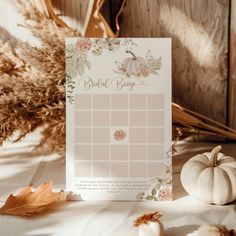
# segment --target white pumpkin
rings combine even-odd
[[[209,153],[199,154],[193,157],[185,163],[182,169],[181,174],[181,181],[184,188],[188,193],[191,196],[204,202],[212,204],[223,205],[230,202],[236,200],[236,161],[233,157],[227,156],[222,153],[219,153],[222,148],[221,146],[217,146]]]
[[[204,225],[199,228],[198,232],[198,236],[227,236],[229,235],[228,232],[227,228],[223,225],[214,224],[210,224],[208,225]]]
[[[159,222],[148,222],[150,223],[140,225],[139,228],[139,236],[161,236],[165,235],[163,233],[164,229],[163,231],[163,225]]]
[[[135,222],[134,226],[138,227],[138,235],[141,236],[164,236],[164,228],[162,224],[159,220],[159,219],[161,216],[158,211],[154,213],[146,214],[138,218]]]
[[[136,57],[134,53],[128,50],[126,50],[126,53],[130,53],[132,56],[125,59],[124,60],[122,63],[122,67],[124,72],[125,72],[129,75],[138,75],[142,70],[142,69],[147,67],[146,64],[146,60],[141,57]]]

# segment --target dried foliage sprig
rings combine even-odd
[[[17,6],[26,19],[24,26],[32,32],[34,36],[40,40],[40,47],[33,47],[26,43],[19,42],[15,49],[7,43],[0,43],[0,145],[17,131],[19,131],[19,135],[15,141],[19,141],[29,133],[40,127],[42,128],[42,137],[39,146],[43,146],[47,145],[50,149],[64,154],[65,144],[65,58],[64,41],[65,37],[72,37],[79,36],[79,32],[73,31],[71,29],[59,27],[49,18],[30,3],[23,0],[17,0]]]
[[[214,120],[183,107],[182,107],[177,104],[173,103],[172,106],[172,122],[174,127],[173,132],[173,136],[174,138],[178,138],[181,136],[185,137],[191,135],[197,134],[198,135],[209,135],[215,137],[213,136],[224,138],[226,138],[230,140],[236,140],[236,130],[222,124]]]

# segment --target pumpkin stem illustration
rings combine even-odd
[[[126,50],[126,53],[129,53],[134,57],[131,59],[136,60],[137,59],[135,55],[132,51],[128,50]]]
[[[218,146],[217,146],[213,149],[211,153],[211,157],[210,162],[212,167],[214,167],[218,166],[218,159],[217,161],[218,154],[222,148],[222,146],[220,145]]]

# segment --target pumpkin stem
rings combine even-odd
[[[137,58],[133,52],[129,50],[126,50],[126,53],[129,53],[133,56],[133,60],[136,60]]]
[[[151,222],[159,222],[159,218],[162,216],[158,211],[156,212],[142,215],[141,217],[137,218],[134,224],[135,227],[137,227],[141,225],[142,224],[147,224]]]
[[[211,157],[210,162],[212,167],[214,167],[218,166],[218,154],[222,148],[222,146],[220,145],[218,146],[217,146],[213,149],[211,153]]]

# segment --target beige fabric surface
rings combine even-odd
[[[197,143],[179,142],[177,146],[178,153],[173,157],[173,171],[174,193],[175,201],[169,202],[69,202],[64,206],[47,214],[27,219],[18,217],[8,216],[0,216],[0,235],[15,236],[52,236],[63,236],[67,235],[74,236],[133,236],[137,235],[137,229],[132,226],[135,218],[144,213],[156,211],[160,211],[163,216],[161,219],[166,230],[165,235],[170,236],[197,235],[196,231],[200,225],[210,223],[225,224],[229,230],[236,226],[235,220],[236,218],[236,209],[235,204],[231,204],[224,206],[216,206],[204,204],[196,200],[192,199],[183,191],[179,178],[180,171],[184,162],[190,157],[195,154],[207,151],[217,144],[210,143]],[[35,187],[44,182],[49,180],[53,180],[55,184],[55,191],[65,187],[65,161],[59,158],[56,154],[44,155],[39,153],[33,155],[32,150],[39,137],[37,132],[25,138],[27,139],[17,144],[6,143],[4,147],[0,149],[0,202],[1,206],[9,193],[17,193],[18,189],[23,186],[28,184],[33,183]],[[236,157],[236,144],[223,144],[223,149],[225,153]]]

